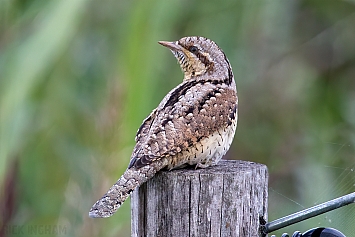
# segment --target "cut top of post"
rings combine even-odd
[[[222,160],[215,166],[204,169],[198,169],[190,168],[159,172],[155,177],[143,185],[132,194],[132,236],[238,236],[251,237],[259,236],[260,220],[267,220],[267,190],[268,176],[266,166],[252,162],[231,160]]]

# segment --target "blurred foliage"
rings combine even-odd
[[[277,218],[353,191],[355,179],[355,0],[300,0],[176,1],[150,0],[145,1],[83,0],[0,0],[0,185],[0,220],[1,236],[27,236],[29,232],[3,227],[60,227],[59,232],[54,230],[41,232],[41,236],[112,236],[130,236],[129,202],[125,203],[114,217],[102,220],[88,219],[88,209],[111,186],[127,166],[134,143],[135,133],[141,122],[159,102],[167,92],[183,79],[176,61],[168,50],[158,45],[157,40],[175,40],[188,35],[201,35],[215,40],[225,52],[232,64],[238,87],[240,105],[237,134],[227,158],[249,160],[266,164],[270,170],[269,221]],[[285,229],[290,233],[296,230],[304,231],[316,226],[335,227],[351,237],[355,231],[353,223],[355,207],[349,206]]]

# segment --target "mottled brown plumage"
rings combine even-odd
[[[89,213],[89,217],[108,217],[113,215],[134,189],[154,176],[156,172],[164,168],[172,169],[188,165],[195,165],[202,168],[217,164],[230,147],[236,130],[237,120],[238,100],[235,83],[230,63],[220,48],[211,40],[201,37],[186,37],[174,42],[158,42],[169,48],[177,59],[184,73],[184,81],[168,93],[157,107],[143,122],[136,135],[136,142],[128,168],[122,176],[109,190],[103,197],[94,204]]]

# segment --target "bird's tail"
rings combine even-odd
[[[89,217],[94,218],[104,218],[112,216],[126,199],[127,199],[133,190],[154,176],[156,172],[157,172],[166,166],[168,161],[164,158],[138,169],[134,167],[127,169],[124,173],[112,187],[108,190],[106,194],[93,205],[89,212]]]

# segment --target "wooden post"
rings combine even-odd
[[[223,237],[229,236],[238,237],[254,237],[261,236],[259,232],[260,219],[267,220],[268,175],[266,165],[243,161],[233,161],[221,160],[217,166],[196,170],[192,168],[169,171],[161,171],[152,179],[133,192],[131,196],[131,208],[132,214],[131,233],[133,237],[153,236],[168,237],[202,236]]]

